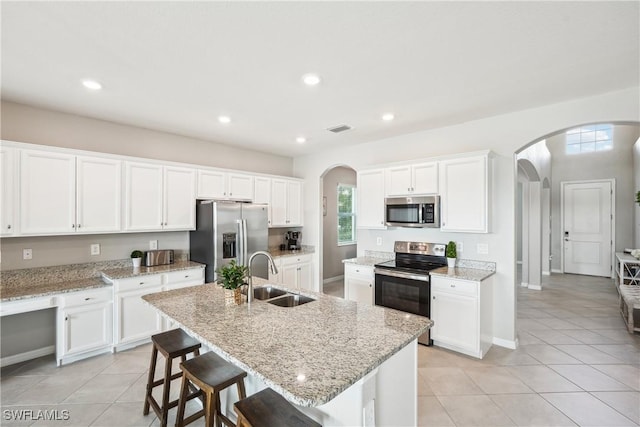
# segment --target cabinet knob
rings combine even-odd
[[[77,227],[80,228],[81,228],[81,224],[78,224]]]
[[[230,191],[229,195],[232,196],[232,193]]]
[[[75,224],[72,224],[72,228],[76,229],[75,228]]]
[[[68,321],[68,316],[65,316],[65,321]]]
[[[140,282],[139,285],[142,285],[146,282]]]
[[[433,297],[434,301],[436,298],[434,295]]]
[[[9,225],[8,224],[7,229],[11,229],[11,225]]]
[[[455,288],[455,284],[453,284],[449,285],[453,288]]]
[[[88,301],[94,298],[88,297],[83,300]]]

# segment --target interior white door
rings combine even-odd
[[[611,275],[612,261],[612,181],[595,181],[593,182],[571,182],[563,183],[564,217],[563,241],[564,251],[564,272],[569,273],[609,277]]]

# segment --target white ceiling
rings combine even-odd
[[[365,142],[639,85],[640,66],[639,2],[164,2],[2,2],[2,99],[289,156],[316,152],[324,148]],[[316,71],[323,81],[313,89],[300,83],[302,74]],[[105,86],[101,92],[90,92],[79,84],[83,78],[94,78]],[[346,123],[355,128],[342,134],[332,134],[324,129]],[[380,114],[391,111],[397,116],[393,122],[381,122]],[[224,126],[216,120],[222,113],[230,116],[233,122]],[[301,134],[309,140],[303,146],[294,141]]]

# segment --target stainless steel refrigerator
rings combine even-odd
[[[205,277],[207,283],[215,281],[217,277],[216,271],[222,266],[227,264],[234,260],[239,264],[248,265],[249,257],[255,252],[261,250],[268,251],[268,213],[266,204],[256,204],[227,201],[198,200],[196,204],[196,230],[190,232],[190,260],[206,264]],[[268,269],[266,257],[256,257],[252,265],[252,275],[268,279]]]

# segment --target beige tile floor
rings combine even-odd
[[[553,275],[545,280],[543,292],[518,288],[518,333],[520,345],[516,351],[494,346],[482,361],[439,348],[419,346],[419,426],[640,426],[640,334],[629,335],[617,310],[617,295],[611,280],[571,275]],[[0,426],[158,426],[155,415],[142,416],[142,408],[150,348],[146,345],[126,352],[99,356],[60,368],[56,367],[52,355],[2,369],[0,382],[2,411]],[[10,421],[10,411],[21,409],[70,411],[68,421]],[[175,409],[170,412],[170,426],[175,418]],[[330,292],[341,293],[340,285]],[[178,390],[176,385],[171,392],[175,396]],[[203,419],[193,425],[203,426]]]

